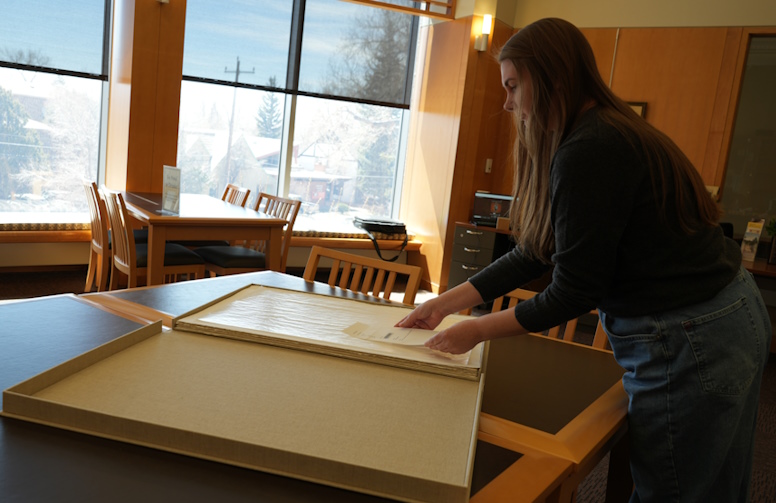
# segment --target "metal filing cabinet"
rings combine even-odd
[[[450,271],[448,279],[448,289],[464,282],[495,260],[513,248],[514,244],[509,233],[492,228],[463,223],[456,223]]]

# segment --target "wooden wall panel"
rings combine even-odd
[[[111,54],[111,72],[109,78],[109,93],[105,182],[108,187],[115,188],[125,187],[127,174],[127,159],[129,128],[129,114],[131,99],[132,55],[134,27],[134,16],[135,4],[134,0],[116,0],[114,4],[113,35]]]
[[[476,115],[480,126],[473,130],[471,135],[476,145],[475,156],[471,164],[474,170],[472,185],[475,190],[483,190],[496,193],[510,193],[512,188],[512,172],[511,155],[513,134],[511,115],[503,109],[506,94],[502,86],[500,66],[497,60],[499,50],[515,32],[511,27],[497,20],[494,27],[492,38],[492,47],[490,53],[477,53],[474,68],[474,79],[472,91],[476,98],[472,104],[472,115]],[[469,206],[465,216],[458,215],[458,220],[467,221],[471,215],[474,190],[470,190]],[[493,160],[491,173],[485,173],[485,163],[488,158]]]
[[[510,157],[510,146],[499,140],[502,135],[509,137],[509,129],[503,130],[503,118],[508,115],[502,108],[505,95],[501,85],[500,66],[497,62],[497,51],[511,36],[512,28],[496,20],[489,52],[478,52],[473,47],[473,38],[468,54],[467,76],[462,106],[461,121],[453,182],[451,189],[451,202],[447,223],[443,265],[441,272],[440,286],[446,290],[451,260],[455,222],[468,222],[471,218],[475,191],[501,192],[503,188],[495,184],[501,182],[507,172],[511,181],[511,168],[508,161]],[[491,173],[485,173],[486,159],[493,159]],[[511,190],[511,183],[506,192]]]
[[[613,28],[591,29],[585,27],[580,29],[585,36],[592,48],[596,59],[596,63],[602,78],[605,83],[609,84],[612,71],[612,63],[614,56],[617,39],[617,29]]]
[[[177,152],[177,136],[185,18],[185,1],[163,4],[155,0],[118,0],[115,9],[111,83],[108,126],[106,183],[110,188],[154,192],[162,192],[162,164],[175,164]]]
[[[423,68],[423,76],[414,83],[405,177],[403,185],[400,217],[423,243],[418,265],[424,269],[423,288],[438,291],[440,285],[449,210],[451,203],[451,189],[461,121],[461,112],[471,34],[471,19],[463,19],[432,25],[421,30],[421,36],[428,40],[418,46],[426,48],[425,53],[417,55]]]
[[[727,28],[630,28],[621,30],[616,53],[612,86],[613,91],[626,101],[647,102],[646,119],[673,139],[699,170],[703,169],[720,75],[722,70],[727,38]],[[712,184],[713,177],[705,178],[706,184]]]
[[[127,158],[127,190],[152,192],[153,152],[155,134],[157,81],[159,62],[159,20],[161,7],[168,7],[153,0],[137,0],[135,6],[135,21],[133,43],[129,140]]]
[[[163,181],[163,165],[177,165],[177,149],[184,41],[185,25],[185,1],[175,1],[166,5],[160,11],[159,64],[156,93],[153,153],[151,163],[152,174],[151,179],[151,192],[161,193]]]

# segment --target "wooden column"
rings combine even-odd
[[[116,0],[114,7],[114,34],[111,58],[110,88],[107,139],[106,183],[110,188],[161,193],[163,164],[176,165],[178,118],[182,67],[186,1],[180,0],[164,4],[154,0]]]
[[[500,69],[493,53],[512,33],[512,28],[497,20],[488,52],[474,50],[475,31],[480,28],[481,18],[469,17],[430,26],[422,34],[427,40],[424,53],[419,54],[424,72],[413,93],[412,116],[408,143],[407,164],[402,195],[401,217],[423,243],[418,264],[426,271],[421,288],[444,292],[447,284],[455,220],[469,221],[475,190],[503,191],[504,184],[511,190],[509,117],[502,110],[503,97],[500,82]],[[485,173],[485,159],[493,159],[492,173]]]

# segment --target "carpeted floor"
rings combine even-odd
[[[776,354],[771,354],[763,379],[755,445],[751,498],[751,503],[776,503]],[[0,273],[0,300],[24,298],[64,293],[83,293],[86,273],[86,268],[78,268],[73,270],[52,272]],[[608,459],[607,455],[579,486],[577,503],[595,503],[604,502]],[[419,294],[418,300],[425,298]]]

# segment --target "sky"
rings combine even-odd
[[[50,58],[48,66],[58,67],[81,72],[100,73],[101,67],[104,9],[104,0],[0,0],[0,58],[6,49],[31,49]]]
[[[289,46],[292,2],[288,0],[187,0],[187,24],[184,48],[184,74],[233,81],[238,56],[241,64],[240,82],[266,84],[270,76],[276,76],[281,86],[285,79]],[[101,73],[102,24],[105,6],[105,0],[0,0],[0,59],[6,50],[33,50],[49,58],[48,66],[89,73]],[[318,82],[325,76],[331,58],[336,56],[357,12],[367,7],[337,0],[307,0],[301,71],[303,80]]]

